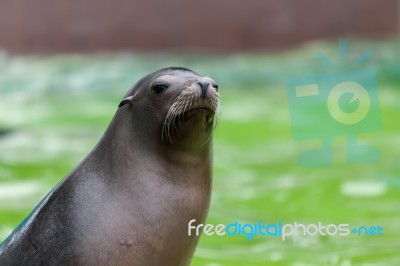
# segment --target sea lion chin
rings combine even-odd
[[[187,223],[194,218],[199,223],[203,223],[206,217],[210,201],[212,168],[212,137],[219,113],[219,99],[218,86],[211,78],[198,75],[189,69],[173,67],[159,70],[144,77],[127,93],[119,105],[115,115],[100,141],[84,160],[51,191],[25,220],[5,241],[0,248],[0,265],[189,265],[198,241],[198,236],[187,234]]]

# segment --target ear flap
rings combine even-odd
[[[121,107],[126,104],[131,103],[131,102],[133,98],[133,96],[128,96],[130,97],[127,97],[123,100],[122,100],[118,106],[119,107]]]

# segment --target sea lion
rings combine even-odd
[[[137,82],[124,98],[105,133],[96,146],[82,162],[51,191],[16,230],[5,240],[0,250],[0,265],[174,265],[189,265],[199,238],[194,235],[188,236],[187,223],[194,218],[199,223],[204,222],[210,202],[212,167],[212,135],[219,106],[219,92],[215,81],[208,77],[201,76],[186,68],[172,67],[162,69],[148,75]]]

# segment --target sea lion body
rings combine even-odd
[[[205,220],[210,200],[211,188],[212,162],[211,135],[214,124],[213,120],[219,97],[214,81],[183,68],[167,68],[155,72],[142,79],[128,93],[100,141],[88,156],[46,196],[30,215],[10,236],[0,248],[0,265],[189,265],[199,238],[194,235],[188,237],[187,224],[193,218],[200,224]],[[204,94],[204,83],[208,86]],[[178,103],[190,98],[187,102]]]

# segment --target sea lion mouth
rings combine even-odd
[[[204,114],[208,116],[209,115],[214,115],[215,113],[214,111],[207,107],[196,107],[184,112],[182,115],[184,117],[191,117],[197,114]]]
[[[214,111],[207,107],[198,107],[187,111],[182,114],[181,117],[178,118],[181,120],[186,121],[198,115],[205,115],[206,117],[206,123],[208,124],[213,122],[213,120],[215,113]]]
[[[202,113],[212,113],[214,112],[210,109],[205,107],[197,107],[199,108],[195,108],[189,111],[189,112]]]
[[[200,94],[197,90],[183,90],[175,99],[173,103],[169,109],[162,129],[162,138],[169,140],[172,144],[172,131],[177,131],[189,120],[195,117],[205,116],[206,128],[210,128],[210,135],[212,135],[215,128],[217,124],[218,119],[214,119],[219,113],[219,94],[212,94],[205,98],[202,98]]]

